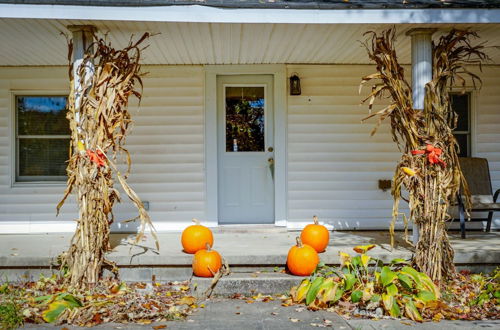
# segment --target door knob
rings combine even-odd
[[[273,147],[268,147],[268,152],[273,152],[274,151]]]

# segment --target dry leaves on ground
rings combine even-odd
[[[36,282],[7,283],[3,285],[0,294],[0,304],[6,301],[15,301],[20,308],[24,317],[24,321],[30,323],[43,323],[50,322],[56,324],[66,323],[81,326],[93,326],[108,322],[148,324],[179,319],[183,319],[198,307],[196,299],[190,295],[187,282],[153,283],[153,285],[145,283],[135,283],[127,284],[111,279],[105,279],[93,288],[85,291],[77,292],[69,292],[61,279],[54,277],[42,278]]]

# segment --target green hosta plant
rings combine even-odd
[[[298,286],[291,288],[291,296],[293,301],[299,303],[304,302],[312,308],[324,308],[329,307],[341,300],[356,304],[361,308],[370,310],[379,307],[383,308],[386,314],[395,317],[405,316],[417,321],[423,320],[420,312],[427,304],[440,298],[440,292],[438,288],[426,274],[420,272],[409,266],[407,261],[403,259],[394,259],[387,266],[379,259],[372,257],[366,253],[376,245],[368,245],[364,246],[357,246],[353,249],[358,254],[354,256],[344,252],[340,252],[340,267],[331,267],[320,264],[310,278],[303,280]]]

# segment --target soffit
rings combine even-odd
[[[143,53],[143,64],[185,65],[202,64],[258,64],[262,63],[319,64],[370,64],[365,50],[360,41],[367,39],[362,35],[369,30],[380,31],[393,25],[343,24],[247,24],[144,22],[15,19],[0,19],[0,66],[43,65],[67,65],[67,44],[65,35],[70,35],[66,27],[70,25],[95,25],[101,34],[116,47],[121,47],[127,44],[132,34],[136,39],[146,31],[156,34],[148,40],[149,46]],[[410,64],[410,38],[405,35],[406,31],[418,25],[397,25],[398,34],[397,51],[401,63]],[[486,41],[491,45],[500,45],[499,24],[486,24],[473,26],[480,34],[481,38],[478,42]],[[500,64],[500,48],[491,46],[487,51],[495,64]],[[450,30],[451,26],[439,25],[440,31]]]

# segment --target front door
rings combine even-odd
[[[274,145],[273,100],[273,75],[236,75],[234,76],[217,76],[218,158],[218,204],[219,224],[257,224],[274,223]]]

